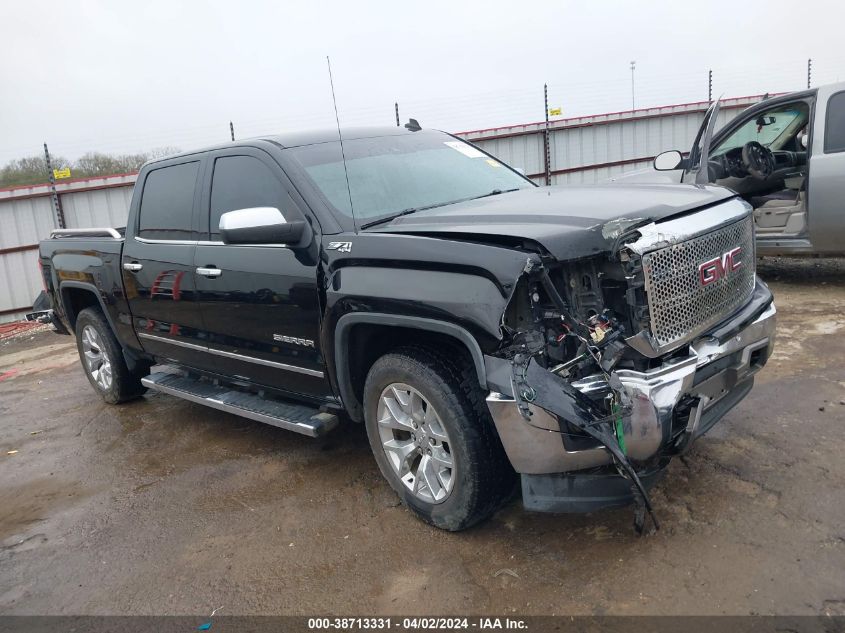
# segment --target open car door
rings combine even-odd
[[[680,150],[664,151],[654,158],[652,167],[625,173],[609,178],[612,182],[647,183],[657,183],[661,184],[680,183],[705,184],[712,181],[708,164],[711,142],[714,133],[717,116],[720,108],[719,100],[715,100],[706,111],[691,148],[686,159]]]
[[[720,109],[720,102],[719,98],[711,104],[706,113],[687,158],[683,163],[684,170],[680,182],[696,184],[706,184],[712,181],[708,165],[709,163],[710,145],[715,127],[717,116]]]
[[[807,247],[806,243],[799,243],[805,238],[807,223],[806,205],[807,199],[805,182],[808,170],[807,153],[799,136],[809,123],[812,106],[806,95],[797,97],[788,95],[784,98],[766,100],[744,112],[729,123],[725,131],[710,147],[710,181],[735,191],[751,204],[754,210],[758,246],[771,246],[780,250]]]

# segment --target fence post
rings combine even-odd
[[[548,88],[546,83],[544,85],[545,124],[544,135],[544,161],[545,183],[548,187],[551,183],[550,149],[549,115],[548,96]]]
[[[67,228],[66,225],[61,200],[57,192],[55,184],[55,177],[53,171],[52,163],[47,144],[43,143],[46,165],[50,186],[52,199],[54,207],[58,228]]]
[[[395,102],[395,114],[396,126],[400,128],[400,120],[399,113],[398,102]]]
[[[232,121],[230,121],[230,133],[231,139],[234,143],[235,139],[234,130]]]
[[[636,110],[635,99],[635,70],[636,60],[630,62],[631,76],[631,83],[632,105],[632,110]]]

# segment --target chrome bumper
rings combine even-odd
[[[632,400],[632,411],[622,419],[628,456],[635,460],[646,460],[672,440],[675,452],[683,452],[747,394],[753,384],[753,375],[765,365],[773,349],[776,320],[775,304],[770,302],[758,317],[721,342],[712,336],[705,336],[689,344],[687,357],[671,359],[656,369],[644,372],[622,369],[614,371]],[[577,450],[569,438],[561,432],[561,423],[555,415],[537,406],[528,404],[532,414],[530,424],[521,416],[513,396],[492,391],[487,398],[487,404],[507,454],[516,471],[525,474],[563,473],[611,464],[610,453],[602,446]],[[697,399],[681,437],[672,437],[675,408],[684,395]],[[604,376],[596,375],[571,383],[587,396],[609,390]]]

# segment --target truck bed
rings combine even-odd
[[[80,293],[87,293],[88,298],[93,293],[110,322],[117,325],[120,313],[128,314],[128,310],[121,273],[121,257],[124,241],[124,229],[57,229],[51,233],[51,238],[41,241],[39,247],[39,259],[46,288],[56,315],[68,330],[73,331],[74,323],[66,316],[66,307],[80,301],[91,301],[91,299],[80,299]],[[124,328],[117,327],[118,339],[123,339]]]

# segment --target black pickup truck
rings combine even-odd
[[[425,520],[443,529],[461,530],[487,517],[513,492],[519,474],[525,507],[539,511],[576,512],[635,502],[636,525],[642,529],[652,508],[647,493],[673,456],[683,453],[747,394],[772,349],[776,313],[770,292],[755,276],[754,230],[750,207],[726,188],[690,185],[538,187],[502,162],[452,135],[409,127],[350,129],[340,143],[337,132],[291,134],[231,143],[148,163],[139,172],[125,229],[58,230],[40,244],[40,263],[53,310],[47,316],[61,333],[75,333],[82,364],[94,389],[109,403],[125,402],[152,389],[311,436],[329,433],[341,420],[364,423],[380,471],[408,507]]]

